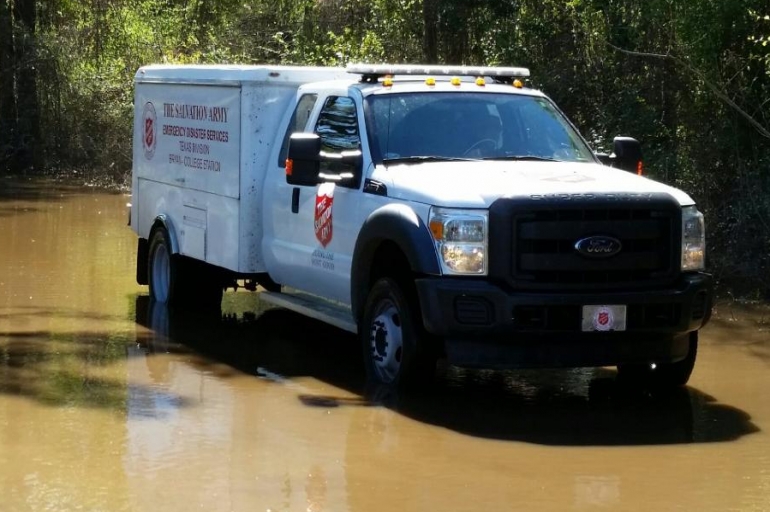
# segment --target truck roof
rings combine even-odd
[[[434,83],[428,85],[425,80],[400,80],[394,79],[391,86],[385,86],[381,83],[357,83],[356,85],[364,96],[375,94],[408,93],[421,92],[461,92],[500,93],[517,94],[533,96],[545,96],[542,92],[538,90],[524,87],[520,88],[505,84],[487,83],[482,86],[478,85],[473,81],[463,80],[460,85],[453,84],[448,80],[442,80],[436,79]]]
[[[387,86],[382,81],[376,82],[363,81],[348,69],[337,67],[284,66],[276,65],[190,65],[154,64],[139,68],[135,76],[135,83],[187,84],[236,86],[246,83],[272,83],[276,85],[298,86],[311,83],[320,88],[340,88],[357,87],[364,96],[375,94],[426,92],[465,92],[508,93],[538,96],[543,96],[542,92],[525,87],[519,88],[489,80],[482,86],[477,85],[474,78],[463,77],[460,84],[452,84],[449,76],[437,75],[429,85],[426,81],[427,76],[395,76]]]
[[[296,85],[311,82],[324,81],[340,79],[350,79],[350,74],[343,68],[325,67],[255,65],[180,65],[157,64],[140,67],[134,78],[136,83],[165,83],[188,84],[237,85],[243,83],[266,82]]]

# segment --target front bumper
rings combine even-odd
[[[687,355],[689,334],[703,327],[710,318],[714,281],[706,273],[682,274],[676,285],[668,288],[615,292],[514,292],[484,280],[471,280],[459,278],[425,278],[416,280],[424,326],[428,332],[444,339],[446,356],[454,364],[489,367],[578,366],[599,366],[643,362],[672,362],[683,359]],[[626,330],[621,332],[581,332],[583,305],[625,305],[627,309]]]

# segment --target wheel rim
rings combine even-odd
[[[373,367],[380,381],[386,383],[392,383],[397,377],[403,360],[403,332],[400,313],[398,308],[392,300],[384,299],[378,304],[370,326],[370,348]]]
[[[152,260],[152,275],[151,290],[154,299],[161,303],[166,303],[168,299],[170,283],[170,260],[168,251],[165,244],[159,244],[153,253]]]

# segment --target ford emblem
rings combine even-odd
[[[581,239],[575,243],[575,248],[581,255],[592,258],[607,258],[618,254],[622,248],[621,242],[615,238],[607,236],[592,236]]]

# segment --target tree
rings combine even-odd
[[[13,0],[13,17],[16,22],[16,29],[14,33],[14,67],[16,100],[18,111],[18,145],[19,155],[16,164],[17,170],[26,171],[36,168],[42,162],[36,148],[39,142],[40,132],[40,117],[37,94],[36,49],[35,31],[36,27],[36,9],[35,0]]]
[[[14,70],[15,66],[15,57],[13,41],[13,26],[11,12],[7,0],[0,0],[0,170],[12,168],[10,160],[16,146],[16,135],[18,131],[15,92]]]
[[[643,142],[649,175],[688,190],[709,215],[709,242],[716,268],[732,278],[761,279],[770,288],[770,204],[770,131],[770,5],[762,0],[351,0],[0,0],[0,170],[88,169],[93,176],[111,170],[114,180],[126,179],[131,165],[132,87],[135,69],[147,63],[261,63],[341,65],[352,61],[530,66],[533,74],[529,84],[551,95],[596,149],[608,149],[615,134],[633,135]]]
[[[423,23],[424,27],[423,46],[423,52],[425,63],[434,64],[438,62],[438,0],[423,0]]]

